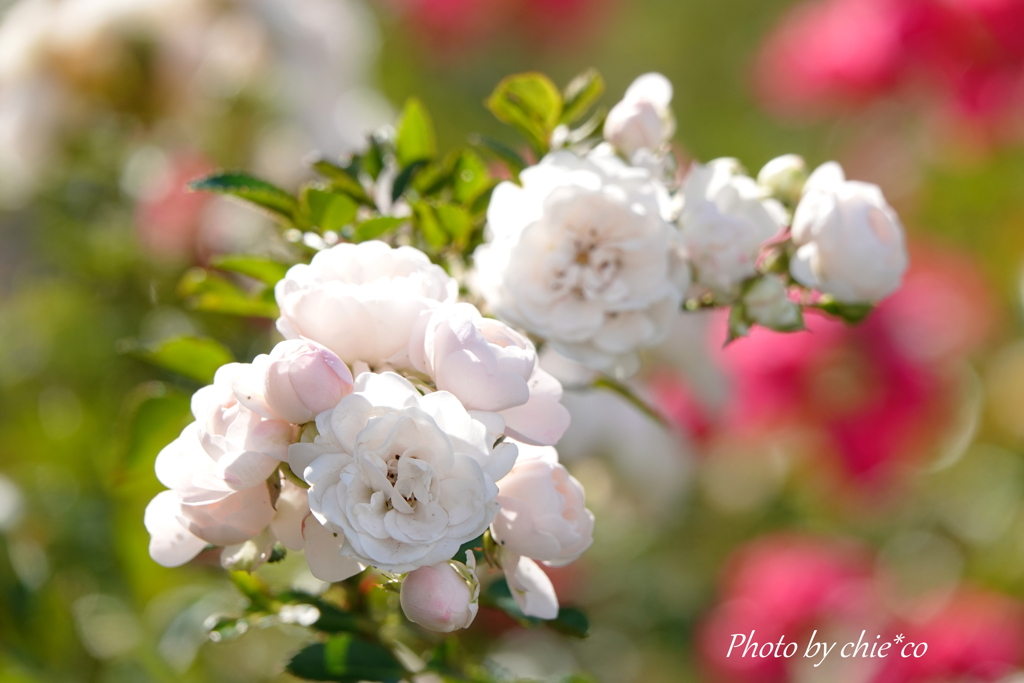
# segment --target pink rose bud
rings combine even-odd
[[[409,620],[434,632],[450,632],[467,627],[473,622],[478,610],[479,584],[473,572],[475,560],[471,551],[466,553],[469,566],[453,561],[422,567],[410,572],[403,581],[400,596],[402,609]]]
[[[349,369],[336,354],[318,343],[305,339],[294,339],[279,343],[269,355],[261,355],[255,359],[249,371],[235,380],[234,389],[240,402],[264,417],[281,419],[296,424],[303,424],[314,420],[318,414],[334,408],[352,389],[352,376]]]

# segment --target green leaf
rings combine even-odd
[[[190,183],[189,188],[193,191],[209,192],[236,197],[255,205],[289,225],[293,225],[298,204],[294,196],[282,189],[268,182],[241,172],[218,172]]]
[[[567,87],[563,95],[564,101],[563,110],[560,119],[561,123],[570,124],[583,117],[586,113],[597,101],[606,89],[602,76],[594,69],[589,69],[572,80]]]
[[[561,607],[555,620],[544,620],[533,617],[527,617],[521,611],[515,601],[504,577],[490,584],[481,595],[481,603],[485,605],[499,609],[523,625],[546,625],[562,633],[580,638],[587,638],[589,627],[589,620],[581,610],[571,607]]]
[[[408,219],[389,216],[379,216],[365,221],[358,226],[355,232],[354,241],[359,242],[375,239],[387,233],[408,221]]]
[[[470,144],[477,148],[487,152],[492,156],[504,163],[509,170],[513,178],[517,178],[520,172],[528,165],[521,155],[511,148],[496,140],[485,136],[474,135],[470,137]]]
[[[562,98],[558,89],[548,77],[538,72],[529,72],[510,76],[502,80],[486,102],[487,106],[499,120],[514,127],[525,136],[538,157],[543,156],[548,150],[551,133],[558,124],[562,111]]]
[[[414,214],[416,221],[416,226],[420,231],[428,244],[435,249],[443,248],[449,241],[449,236],[444,229],[434,208],[426,202],[422,201],[413,205]]]
[[[340,165],[320,157],[312,163],[312,167],[319,173],[328,179],[333,189],[349,196],[364,205],[375,206],[374,202],[367,193],[359,179],[359,165],[357,160],[351,160],[345,165]]]
[[[144,462],[151,463],[162,448],[175,439],[191,419],[190,400],[188,396],[175,392],[169,392],[162,396],[150,397],[140,402],[135,410],[129,433],[126,462],[128,466]]]
[[[391,196],[392,201],[396,203],[408,187],[413,178],[421,168],[428,163],[424,160],[418,160],[405,167],[395,179],[392,187]]]
[[[235,254],[218,257],[212,260],[211,265],[218,269],[241,274],[256,279],[270,287],[272,287],[285,276],[289,266],[265,257],[255,255]]]
[[[470,204],[483,192],[494,183],[485,164],[478,154],[472,150],[465,150],[460,156],[454,170],[453,197],[459,204]]]
[[[155,349],[141,354],[143,359],[157,366],[204,383],[211,383],[215,372],[221,366],[234,361],[230,351],[215,339],[184,336],[168,340]]]
[[[186,272],[179,283],[178,294],[185,299],[186,305],[192,309],[237,316],[276,318],[279,313],[271,288],[264,288],[262,292],[252,295],[246,293],[236,285],[223,277],[200,268],[195,268]]]
[[[368,150],[360,159],[361,166],[364,171],[369,174],[372,179],[376,181],[385,164],[385,159],[387,155],[384,146],[385,143],[375,135],[370,137]]]
[[[217,643],[236,638],[247,632],[249,625],[247,620],[243,617],[239,618],[220,618],[209,631],[208,637],[212,641]]]
[[[851,304],[839,302],[829,297],[812,306],[829,314],[840,318],[849,324],[856,324],[864,320],[871,312],[874,308],[874,304]]]
[[[472,219],[468,211],[463,207],[452,204],[439,204],[435,210],[441,226],[457,247],[464,248],[468,243],[474,227]]]
[[[490,201],[497,184],[493,184],[479,195],[476,198],[473,202],[470,208],[470,214],[475,217],[485,215],[489,207]]]
[[[422,102],[414,97],[407,100],[398,124],[396,142],[396,155],[400,166],[404,168],[415,162],[422,161],[427,161],[437,156],[437,142],[434,127],[429,114]]]
[[[740,338],[747,336],[750,332],[751,324],[747,320],[746,308],[742,302],[736,302],[731,306],[728,319],[728,328],[725,346]]]
[[[407,672],[389,651],[378,645],[370,643],[349,634],[332,636],[326,643],[316,643],[305,648],[293,657],[287,666],[289,672],[299,677],[311,680],[353,683],[360,681],[376,681],[382,683],[397,683]]]
[[[327,633],[358,632],[360,627],[358,619],[355,614],[341,610],[336,606],[316,596],[299,591],[287,591],[278,595],[277,599],[284,603],[312,605],[318,609],[320,616],[312,626],[317,630]]]
[[[318,228],[322,231],[339,231],[345,226],[353,222],[357,213],[358,205],[357,201],[350,195],[315,186],[307,186],[300,192],[300,206],[302,216],[309,224]]]
[[[589,619],[581,610],[571,607],[561,607],[555,620],[546,622],[548,626],[566,635],[578,638],[586,638],[589,634]]]

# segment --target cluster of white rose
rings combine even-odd
[[[559,608],[552,585],[536,561],[555,566],[573,561],[590,545],[594,518],[585,507],[582,486],[559,464],[554,445],[568,427],[568,413],[560,403],[561,385],[539,367],[534,343],[503,323],[483,317],[472,304],[457,302],[458,283],[416,249],[371,241],[356,245],[346,243],[318,253],[309,265],[293,266],[275,290],[281,313],[278,328],[286,340],[250,364],[234,363],[220,367],[213,384],[196,392],[191,405],[196,421],[157,456],[157,476],[168,488],[147,507],[145,523],[152,536],[150,552],[157,561],[171,567],[189,561],[209,545],[222,546],[223,565],[250,569],[269,559],[276,544],[304,552],[312,574],[325,581],[342,581],[369,566],[404,577],[400,601],[409,619],[434,630],[447,631],[468,626],[475,614],[478,591],[472,552],[465,563],[456,560],[460,547],[490,530],[511,591],[526,615],[554,619]]]
[[[803,160],[791,154],[769,162],[755,179],[746,175],[738,161],[728,158],[693,165],[680,183],[669,175],[671,151],[668,142],[675,130],[671,84],[659,73],[639,77],[605,119],[604,142],[586,149],[558,149],[521,173],[519,183],[505,182],[496,188],[489,207],[486,241],[476,252],[476,286],[495,315],[547,340],[557,351],[594,369],[626,377],[639,367],[638,351],[663,341],[681,305],[741,305],[745,321],[785,331],[800,327],[800,302],[825,295],[842,304],[874,303],[897,288],[907,262],[902,226],[876,185],[846,180],[837,163],[826,163],[808,177]],[[764,267],[767,254],[790,247],[789,274]]]
[[[464,628],[475,618],[479,593],[473,552],[458,556],[467,543],[489,533],[487,560],[503,569],[511,592],[524,615],[555,619],[559,607],[551,582],[538,563],[556,567],[574,561],[592,543],[593,515],[585,508],[583,488],[559,463],[555,445],[570,425],[559,381],[540,366],[531,334],[563,355],[596,371],[625,377],[639,369],[639,352],[663,341],[682,312],[704,306],[733,306],[735,331],[756,324],[782,330],[801,327],[801,307],[828,300],[842,304],[874,303],[897,287],[907,262],[901,225],[875,185],[846,181],[837,163],[825,164],[808,177],[802,160],[791,155],[771,161],[754,180],[731,158],[695,165],[680,182],[671,176],[672,86],[657,73],[639,78],[607,116],[602,143],[557,149],[492,192],[484,241],[476,250],[468,282],[496,318],[485,317],[474,304],[459,301],[460,283],[418,249],[375,241],[326,247],[277,282],[278,330],[286,340],[250,364],[226,364],[191,402],[195,421],[157,457],[157,477],[170,489],[156,497],[145,513],[153,558],[166,565],[183,564],[211,545],[221,547],[224,566],[252,568],[272,557],[276,545],[303,551],[314,576],[338,582],[372,566],[402,580],[401,604],[409,619],[438,632]]]

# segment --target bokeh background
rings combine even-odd
[[[267,320],[211,315],[186,307],[179,282],[190,268],[228,252],[276,253],[281,239],[260,216],[224,200],[183,193],[184,182],[214,167],[242,167],[291,188],[305,178],[302,160],[312,150],[344,154],[415,94],[432,112],[443,147],[462,144],[470,130],[515,142],[481,104],[501,76],[537,68],[563,83],[590,66],[603,72],[610,106],[640,72],[661,71],[675,83],[676,149],[683,160],[736,156],[753,172],[775,155],[796,151],[815,164],[839,159],[853,178],[879,183],[906,223],[914,261],[904,287],[858,328],[814,317],[807,332],[787,336],[761,331],[722,350],[724,322],[714,315],[688,315],[633,384],[672,425],[666,430],[610,393],[576,388],[565,397],[576,419],[559,450],[584,487],[598,522],[595,544],[582,561],[553,574],[560,595],[592,616],[592,637],[577,643],[543,630],[523,630],[484,610],[467,636],[498,680],[562,681],[576,671],[603,683],[702,681],[729,683],[937,683],[1024,680],[1024,121],[1024,2],[1010,0],[350,0],[0,0],[0,682],[283,682],[286,657],[311,636],[299,626],[268,623],[220,644],[206,636],[210,618],[237,609],[241,599],[212,558],[170,571],[150,561],[141,511],[157,490],[153,457],[187,422],[188,397],[197,386],[141,362],[139,351],[179,334],[215,334],[244,360],[270,347],[273,332]],[[852,640],[903,633],[931,649],[921,660],[830,660],[818,669],[803,660],[725,658],[731,634],[756,629],[759,641]],[[288,562],[261,569],[267,580],[317,590],[317,581]]]

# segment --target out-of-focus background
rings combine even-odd
[[[224,200],[183,193],[184,182],[215,167],[242,167],[293,189],[304,177],[303,158],[312,150],[343,155],[415,94],[431,109],[443,146],[461,144],[468,130],[514,141],[481,104],[501,76],[537,68],[562,83],[589,66],[604,73],[610,106],[640,72],[661,71],[674,82],[678,153],[685,160],[737,156],[752,173],[776,154],[799,152],[813,165],[836,158],[853,178],[878,183],[907,224],[913,263],[904,287],[858,328],[815,317],[806,332],[788,336],[761,331],[722,350],[723,320],[703,314],[685,317],[635,385],[674,425],[665,430],[609,393],[577,390],[566,395],[576,421],[559,450],[585,488],[597,521],[596,543],[580,562],[553,574],[560,595],[592,616],[592,637],[579,642],[515,627],[484,610],[466,638],[488,645],[487,665],[497,679],[559,681],[578,670],[603,683],[703,681],[730,683],[933,683],[1024,680],[1024,2],[1014,0],[179,0],[0,0],[0,680],[13,683],[283,681],[286,657],[310,637],[301,627],[269,623],[222,644],[208,641],[205,624],[241,601],[214,561],[169,571],[150,561],[141,511],[158,489],[152,459],[186,422],[191,383],[138,361],[139,350],[181,333],[215,334],[244,360],[270,347],[270,322],[192,311],[182,300],[181,275],[223,252],[275,253],[280,239],[262,217]],[[759,641],[853,640],[902,633],[931,647],[923,660],[831,658],[817,669],[806,660],[726,658],[731,634],[755,630]],[[267,579],[317,589],[317,581],[288,562],[263,568]]]

